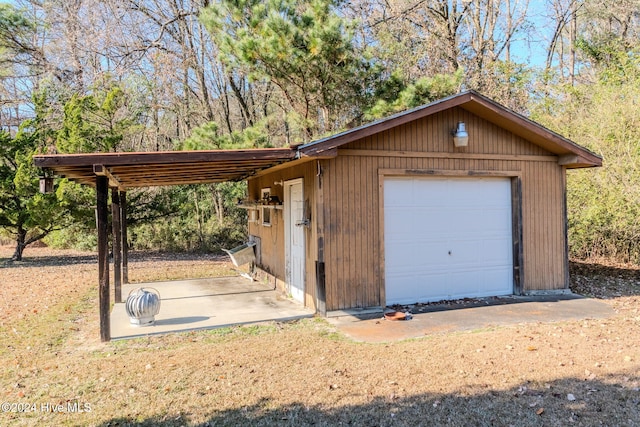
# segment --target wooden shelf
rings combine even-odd
[[[237,207],[250,210],[255,209],[253,210],[268,208],[268,209],[283,210],[283,206],[282,204],[272,205],[268,204],[248,203],[240,203],[242,204],[237,204]]]

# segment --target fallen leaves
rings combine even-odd
[[[87,263],[80,272],[71,262],[59,269],[76,269],[78,275],[65,277],[49,267],[37,274],[59,279],[60,288],[36,285],[25,275],[22,289],[41,293],[37,304],[27,304],[24,295],[14,303],[2,299],[7,294],[0,290],[0,309],[9,305],[13,311],[5,324],[7,336],[0,351],[5,353],[5,398],[16,400],[20,392],[24,399],[66,399],[78,395],[96,406],[94,411],[79,422],[89,425],[105,425],[113,420],[113,413],[124,414],[123,423],[135,421],[135,416],[146,422],[179,419],[181,413],[189,413],[190,419],[182,419],[175,425],[205,425],[210,422],[233,426],[250,417],[257,424],[280,419],[296,425],[309,425],[326,415],[328,424],[380,425],[390,412],[399,425],[426,418],[433,425],[464,424],[473,419],[479,425],[633,425],[626,419],[639,416],[638,396],[640,381],[637,372],[640,298],[626,297],[625,306],[633,315],[617,315],[610,319],[550,324],[521,324],[465,333],[432,335],[410,342],[394,342],[383,345],[355,343],[317,333],[325,327],[321,319],[291,327],[288,323],[260,336],[237,334],[223,339],[217,334],[202,332],[95,345],[93,350],[76,350],[72,345],[88,330],[90,339],[96,340],[97,319],[93,302],[87,301],[86,320],[72,328],[71,341],[62,342],[54,354],[46,347],[24,340],[35,332],[21,328],[11,332],[21,315],[37,319],[59,304],[55,300],[61,291],[72,295],[69,286],[76,286],[76,301],[94,284],[96,276]],[[186,264],[159,259],[135,265],[135,272],[157,270],[166,275],[162,261],[177,271]],[[73,282],[86,276],[90,285]]]

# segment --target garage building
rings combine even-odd
[[[602,165],[602,158],[569,140],[475,92],[469,91],[295,148],[295,158],[257,173],[248,179],[248,199],[242,204],[248,210],[250,239],[255,242],[258,267],[297,300],[325,315],[405,304],[474,297],[565,291],[569,290],[566,197],[566,170]]]

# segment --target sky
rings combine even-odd
[[[552,25],[545,16],[546,8],[546,1],[538,0],[530,0],[528,8],[528,15],[529,24],[533,26],[531,33],[531,40],[525,40],[522,35],[513,42],[511,53],[513,61],[520,63],[526,63],[532,66],[543,68],[545,66],[547,49],[549,44],[549,35],[553,30],[549,27]]]

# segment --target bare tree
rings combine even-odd
[[[364,40],[371,39],[371,47],[382,59],[384,64],[402,70],[408,81],[441,73],[452,73],[461,67],[465,73],[465,86],[479,90],[519,110],[523,110],[526,102],[526,91],[522,82],[523,65],[511,63],[511,48],[516,39],[529,37],[530,26],[528,19],[529,0],[426,0],[420,1],[390,0],[375,2],[372,7],[368,2],[355,2],[350,7],[351,13],[365,19],[366,25],[362,36]]]

